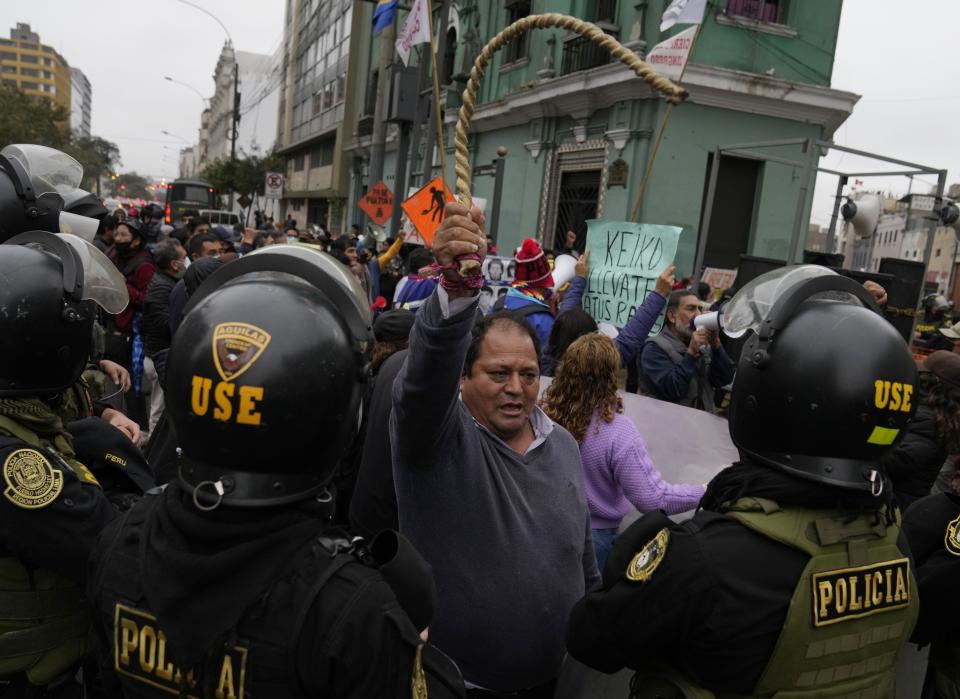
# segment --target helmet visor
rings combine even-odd
[[[123,311],[129,303],[129,297],[124,276],[119,270],[101,251],[78,235],[63,234],[59,236],[77,252],[83,271],[83,287],[80,293],[82,299],[94,301],[107,313],[117,314]]]
[[[335,280],[348,291],[351,300],[362,318],[369,324],[371,318],[371,314],[366,294],[359,282],[344,265],[331,256],[321,251],[315,246],[299,243],[294,244],[265,246],[252,252],[246,256],[277,255],[294,257],[309,262],[320,269]]]
[[[799,265],[772,270],[752,280],[736,293],[724,309],[721,325],[725,334],[733,338],[741,337],[749,330],[757,331],[768,316],[774,304],[796,286],[814,277],[836,275],[833,270],[819,265]],[[850,301],[854,298],[843,292],[836,300]]]
[[[63,196],[79,188],[83,177],[83,168],[78,161],[61,151],[35,144],[16,144],[6,146],[0,151],[0,155],[18,161],[27,173],[37,196],[53,191]]]

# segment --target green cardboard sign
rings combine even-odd
[[[583,308],[599,323],[609,323],[617,327],[623,327],[633,315],[648,293],[655,289],[657,278],[667,266],[673,263],[682,228],[673,226],[598,220],[589,220],[588,224],[586,249],[589,253],[590,272],[583,298]],[[651,334],[657,334],[662,327],[663,317],[662,313]]]

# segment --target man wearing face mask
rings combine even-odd
[[[176,239],[171,238],[158,243],[154,251],[154,260],[158,269],[147,289],[143,305],[144,367],[144,390],[150,393],[150,409],[148,430],[152,432],[163,410],[163,393],[162,386],[164,379],[167,353],[171,343],[171,334],[169,322],[169,302],[171,293],[177,282],[184,275],[186,252]]]
[[[130,368],[130,342],[132,337],[134,316],[141,311],[147,288],[156,272],[156,267],[149,251],[145,249],[141,220],[128,216],[124,221],[118,224],[114,234],[114,245],[108,252],[108,257],[118,268],[125,279],[130,302],[123,312],[111,317],[112,321],[107,343],[106,357]]]
[[[691,330],[690,323],[701,312],[699,299],[690,288],[673,291],[668,300],[663,331],[657,336],[648,338],[642,350],[639,360],[641,392],[662,400],[714,413],[713,388],[725,386],[733,380],[736,366],[722,346],[717,333],[704,329]]]

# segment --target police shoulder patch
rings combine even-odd
[[[947,551],[954,556],[960,556],[960,515],[949,522],[946,529],[944,540],[944,544]]]
[[[627,578],[632,581],[643,582],[649,580],[665,556],[670,536],[668,528],[663,528],[633,557],[628,566],[626,572]]]
[[[63,488],[63,474],[59,469],[55,469],[47,458],[40,452],[34,449],[22,448],[14,451],[8,455],[3,464],[3,476],[6,486],[3,493],[5,498],[16,506],[26,509],[38,509],[46,506],[56,500]]]

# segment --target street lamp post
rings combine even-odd
[[[162,129],[161,133],[169,137],[175,138],[189,145],[190,142],[182,137]]]
[[[185,87],[189,89],[195,93],[201,98],[203,104],[204,110],[207,106],[208,98],[204,97],[202,93],[198,89],[187,83],[173,78],[169,76],[163,76],[165,80],[179,85]]]
[[[231,163],[235,163],[236,153],[236,144],[238,125],[240,118],[239,110],[240,100],[240,94],[238,88],[238,65],[235,51],[234,50],[233,103],[231,123],[229,136],[231,141]],[[177,0],[181,3],[192,7],[204,13],[217,22],[224,31],[231,48],[233,47],[232,36],[224,23],[215,15],[203,7],[187,0]],[[230,209],[232,210],[234,202],[234,193],[231,189],[230,196]]]

